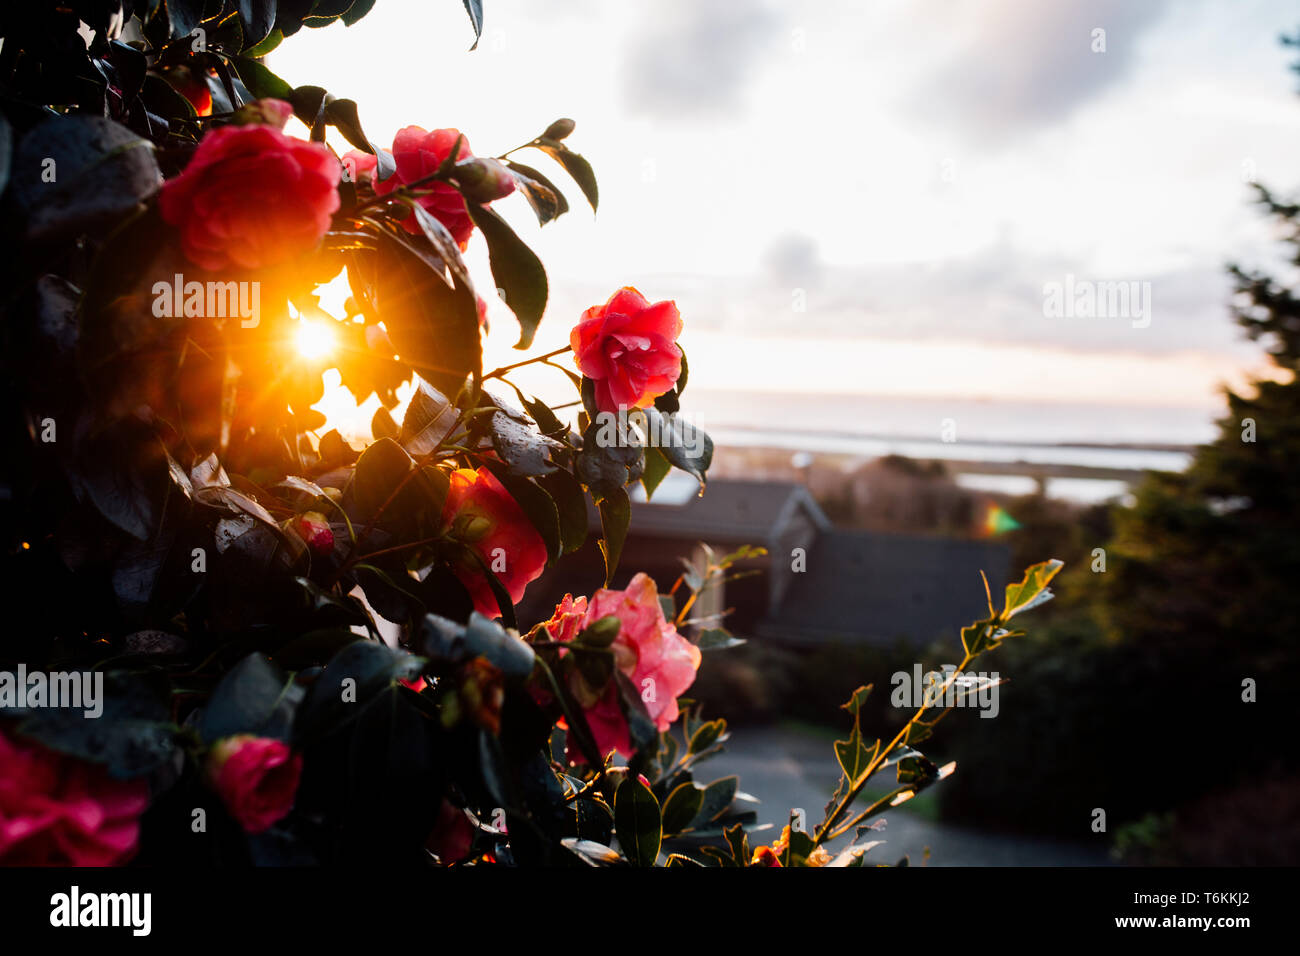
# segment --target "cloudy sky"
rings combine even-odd
[[[1294,3],[1259,0],[982,0],[716,0],[487,0],[484,36],[478,51],[458,0],[382,0],[357,26],[302,32],[271,56],[270,65],[294,84],[315,83],[357,100],[370,137],[385,144],[400,126],[460,127],[478,154],[498,153],[530,138],[560,115],[578,121],[569,143],[593,162],[602,188],[599,216],[580,206],[540,232],[521,198],[500,206],[547,262],[554,294],[538,345],[562,344],[578,311],[630,282],[652,298],[675,298],[685,316],[693,387],[1161,405],[1214,408],[1217,384],[1259,364],[1257,349],[1239,340],[1226,312],[1225,260],[1261,261],[1270,254],[1270,231],[1248,204],[1250,178],[1286,191],[1300,186],[1300,98],[1278,35],[1300,26]],[[1151,324],[1141,329],[1125,318],[1050,318],[1044,315],[1044,284],[1078,279],[1150,282]],[[497,310],[492,347],[500,356],[512,342],[508,313]]]

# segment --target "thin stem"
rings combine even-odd
[[[549,359],[567,352],[571,351],[571,346],[565,346],[556,350],[515,363],[497,368],[483,375],[483,379],[498,378],[512,370],[531,364],[539,362],[550,364]]]
[[[845,832],[848,827],[835,828],[837,823],[865,787],[871,776],[876,772],[899,743],[906,739],[911,729],[932,706],[926,701],[916,712],[886,747],[879,749],[866,768],[851,785],[848,791],[834,810],[817,829],[812,843],[817,846]],[[936,700],[942,700],[958,674],[964,672],[976,655],[966,652],[962,662],[947,679],[935,696]],[[995,618],[987,627],[996,628],[1000,622]],[[854,820],[863,818],[862,813]]]
[[[443,536],[436,536],[389,547],[363,555],[357,556],[350,560],[353,565],[363,562],[367,562],[376,557],[411,549],[438,542],[443,540]]]

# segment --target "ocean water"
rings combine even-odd
[[[1193,447],[1214,437],[1217,411],[1211,408],[985,400],[894,398],[888,396],[723,392],[701,389],[687,392],[686,412],[722,446],[763,447],[858,456],[868,459],[890,454],[952,461],[1082,465],[1095,467],[1181,471],[1188,465]],[[1049,495],[1086,502],[1124,498],[1129,488],[1123,480],[1070,477],[1048,479]],[[956,478],[962,486],[1011,494],[1029,493],[1036,485],[1029,476],[965,474]]]
[[[937,442],[958,446],[968,443],[1043,446],[1131,445],[1152,448],[1178,448],[1198,444],[1213,438],[1218,408],[1207,407],[1011,401],[1003,400],[897,397],[869,395],[723,391],[688,388],[683,405],[709,433],[727,431],[785,432],[807,435],[810,442],[828,442],[832,439]],[[948,423],[957,440],[942,442]]]

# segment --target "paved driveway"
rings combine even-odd
[[[757,807],[760,823],[772,823],[778,828],[765,834],[769,839],[779,833],[793,807],[805,808],[810,827],[822,819],[826,803],[840,775],[830,743],[816,734],[785,728],[746,727],[733,730],[725,752],[701,765],[696,778],[704,782],[734,773],[740,777],[740,789],[763,800]],[[901,807],[885,813],[886,826],[872,838],[887,841],[870,852],[868,861],[893,863],[906,854],[912,866],[923,865],[925,847],[930,847],[929,866],[1102,866],[1111,864],[1100,834],[1096,845],[1036,838],[931,822]]]

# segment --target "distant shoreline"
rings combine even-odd
[[[1192,454],[1200,446],[1188,443],[1139,442],[1062,441],[1004,440],[983,438],[961,439],[961,445],[1022,447],[1026,448],[1069,448],[1132,451],[1147,451]],[[819,436],[886,443],[904,443],[933,444],[934,438],[917,435],[875,433],[852,431],[844,429],[809,429],[799,432],[813,441]],[[712,425],[717,432],[737,431],[760,434],[773,434],[773,429],[763,426],[723,423]],[[788,429],[776,429],[780,432],[788,432]]]

